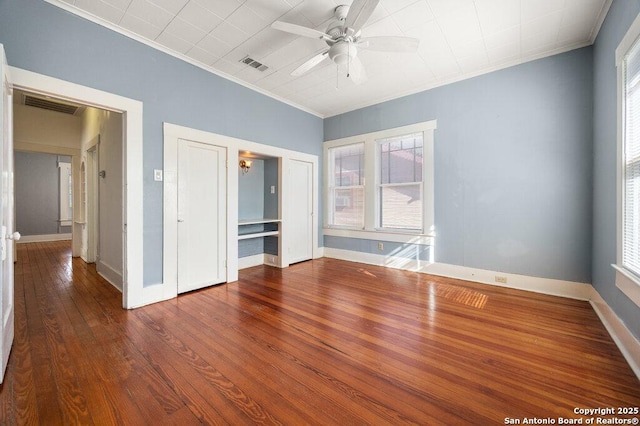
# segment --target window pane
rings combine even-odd
[[[330,149],[330,160],[333,165],[333,181],[331,186],[355,186],[363,184],[364,172],[364,144],[360,143]]]
[[[334,208],[333,215],[333,225],[357,227],[364,227],[364,188],[359,188],[339,189],[337,188],[333,190],[333,204]]]
[[[623,243],[623,265],[640,276],[640,158],[637,162],[626,165],[625,182],[625,193]]]
[[[422,229],[422,185],[418,183],[412,185],[384,186],[380,188],[381,224],[382,228],[411,229]]]
[[[622,265],[636,274],[640,275],[640,46],[637,42],[625,60],[625,101],[624,105],[625,113],[624,146],[624,163],[623,209],[622,240]]]
[[[379,171],[379,184],[388,186],[381,186],[379,190],[380,212],[380,227],[384,228],[422,230],[422,187],[423,171],[423,133],[415,133],[381,140],[377,140],[380,148],[379,155],[380,166]]]

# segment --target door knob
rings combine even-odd
[[[21,237],[21,234],[18,232],[14,232],[14,233],[6,235],[6,239],[17,241],[19,241]]]

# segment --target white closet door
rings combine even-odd
[[[186,292],[226,281],[226,240],[227,236],[226,221],[226,148],[185,140],[178,140],[178,293]]]
[[[0,219],[1,231],[0,238],[1,242],[0,281],[0,328],[1,332],[0,343],[0,383],[2,383],[13,341],[14,333],[14,241],[19,239],[20,235],[14,231],[13,224],[14,215],[13,170],[12,99],[11,83],[9,79],[8,68],[2,44],[0,44],[0,81],[2,96],[0,100],[0,141],[2,153],[0,155],[0,174],[2,178],[0,184]]]
[[[288,233],[291,237],[289,241],[289,263],[294,263],[312,259],[313,237],[313,163],[295,160],[291,160],[289,177],[290,203],[289,209],[290,213],[288,223],[283,225],[288,227]]]

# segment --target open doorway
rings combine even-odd
[[[119,290],[123,290],[124,249],[123,232],[124,227],[123,176],[124,159],[123,114],[22,90],[15,90],[14,95],[14,149],[16,153],[16,224],[19,231],[26,236],[22,241],[29,242],[72,239],[72,256],[80,257],[89,263],[96,263],[97,272]],[[55,158],[58,171],[55,177],[47,176],[46,161],[50,156]],[[40,232],[52,222],[56,222],[58,232]],[[55,178],[55,182],[48,182],[52,188],[44,189],[46,182]],[[71,170],[71,192],[69,188],[68,174]],[[51,217],[44,212],[56,212],[55,219]],[[28,207],[40,203],[40,209]]]

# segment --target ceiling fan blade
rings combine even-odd
[[[374,11],[380,0],[354,0],[350,7],[347,15],[345,19],[344,27],[353,29],[353,32],[356,33],[363,27]]]
[[[351,60],[348,66],[348,77],[357,85],[364,83],[367,79],[366,73],[363,65],[359,57],[355,56]]]
[[[320,31],[310,28],[302,26],[281,21],[276,21],[272,23],[271,27],[275,29],[293,34],[310,38],[324,39],[329,40],[333,40],[330,36]]]
[[[293,76],[299,76],[305,73],[317,65],[321,62],[328,57],[328,49],[314,56],[297,68],[290,74]]]
[[[391,52],[416,52],[418,48],[420,40],[415,38],[395,36],[382,36],[378,37],[370,37],[361,39],[356,47],[374,51]]]

